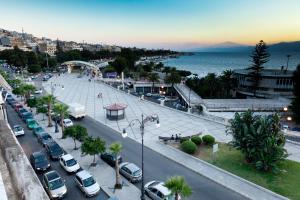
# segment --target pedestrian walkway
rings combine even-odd
[[[0,199],[3,200],[7,200],[7,196],[4,184],[1,173],[0,171]]]
[[[174,85],[174,87],[176,90],[186,102],[187,104],[194,105],[198,105],[202,103],[204,103],[203,102],[202,98],[187,86],[185,84],[182,83]]]

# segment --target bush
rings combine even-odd
[[[192,136],[191,141],[195,143],[196,145],[200,145],[202,142],[202,140],[200,136]]]
[[[180,140],[180,144],[182,144],[184,142],[189,140],[189,138],[181,138]]]
[[[28,67],[27,71],[31,73],[39,73],[43,70],[42,69],[40,65],[32,65],[28,66]]]
[[[204,144],[212,146],[215,142],[215,138],[213,136],[209,135],[206,135],[202,137],[203,142]]]
[[[187,141],[186,141],[181,144],[181,149],[185,152],[189,154],[194,154],[196,152],[197,148],[196,144],[193,142],[189,140]]]

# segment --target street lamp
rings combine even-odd
[[[287,109],[289,108],[285,107],[284,106],[283,111],[287,112],[289,110]]]
[[[123,129],[122,137],[125,138],[129,135],[127,134],[126,130],[129,126],[130,127],[134,126],[135,122],[138,122],[140,126],[141,133],[142,139],[142,176],[141,193],[141,200],[145,200],[144,182],[144,127],[145,123],[149,122],[153,122],[156,121],[156,127],[158,128],[160,127],[159,118],[157,114],[145,117],[144,116],[142,113],[142,120],[137,119],[133,119],[126,128]]]
[[[287,119],[287,121],[292,121],[292,117],[288,116]]]

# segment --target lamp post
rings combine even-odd
[[[57,116],[55,113],[55,133],[58,133],[59,131],[57,121]],[[55,88],[53,84],[52,83],[51,81],[51,94],[53,97],[55,90]]]
[[[152,122],[156,120],[156,127],[158,128],[160,127],[159,118],[157,114],[153,115],[144,117],[143,113],[142,115],[142,120],[137,119],[133,119],[126,128],[123,129],[122,137],[125,138],[126,138],[128,134],[127,134],[126,130],[128,127],[132,127],[135,123],[136,122],[138,122],[140,126],[141,133],[142,139],[142,176],[141,193],[141,200],[145,200],[144,182],[144,128],[145,123],[150,122]]]

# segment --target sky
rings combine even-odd
[[[151,48],[187,49],[226,42],[232,42],[244,44],[254,44],[262,39],[268,43],[274,43],[282,41],[295,41],[300,40],[300,0],[64,0],[0,0],[1,9],[0,20],[0,28],[11,30],[27,32],[39,37],[44,36],[50,38],[70,41],[94,43]]]

